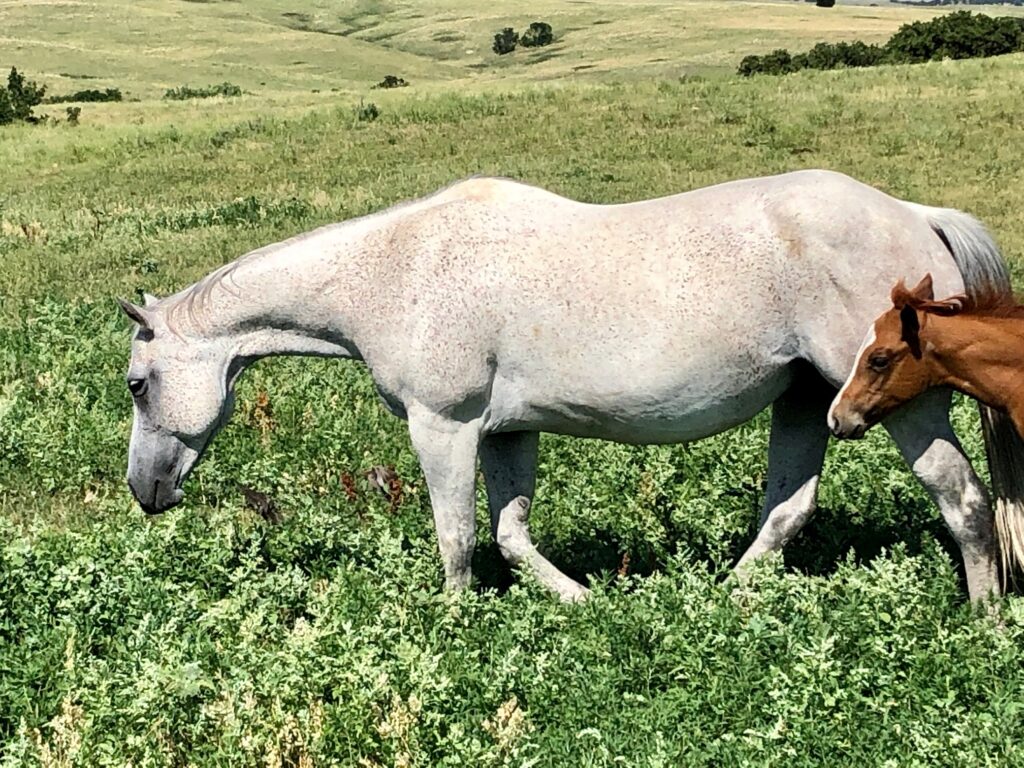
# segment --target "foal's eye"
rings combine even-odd
[[[869,357],[868,364],[871,369],[877,372],[883,371],[889,367],[891,360],[888,355],[876,354]]]
[[[146,391],[148,387],[147,379],[143,378],[129,378],[127,381],[128,388],[134,397],[141,397]]]

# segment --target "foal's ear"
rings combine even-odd
[[[930,301],[934,300],[933,280],[930,273],[926,274],[910,293],[916,301]]]
[[[921,349],[919,333],[920,331],[920,322],[917,309],[910,304],[906,304],[900,309],[901,331],[901,340],[907,343],[910,348],[912,353],[915,358],[921,358]]]
[[[912,295],[906,286],[905,281],[902,279],[895,284],[890,293],[890,297],[894,308],[901,309],[911,301]]]
[[[144,301],[144,307],[149,308],[158,303],[159,299],[155,296],[149,293],[143,293]]]
[[[117,301],[124,313],[132,320],[140,326],[147,329],[152,329],[149,314],[145,309],[123,299],[118,298]]]
[[[928,272],[913,289],[908,289],[903,278],[893,287],[890,296],[894,307],[900,309],[909,304],[917,306],[924,302],[932,301],[934,297],[932,275]]]

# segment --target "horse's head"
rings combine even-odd
[[[932,384],[927,345],[921,335],[926,329],[929,313],[949,315],[960,312],[966,297],[956,296],[935,302],[931,275],[927,274],[914,289],[908,289],[902,280],[892,289],[891,296],[893,306],[874,321],[867,333],[848,378],[832,404],[828,416],[828,424],[833,434],[840,438],[858,438],[900,406],[928,389]]]
[[[144,308],[121,300],[121,308],[137,324],[126,382],[134,400],[134,418],[130,444],[127,480],[134,496],[146,513],[162,512],[178,504],[183,498],[182,485],[213,436],[229,417],[233,404],[233,385],[238,365],[217,341],[180,335],[171,328],[159,303],[149,297]]]

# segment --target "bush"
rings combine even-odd
[[[388,89],[402,87],[407,87],[409,84],[404,78],[389,74],[384,76],[383,80],[376,84],[373,88],[384,89]]]
[[[372,103],[362,104],[356,109],[356,117],[361,122],[371,122],[377,119],[380,114],[380,110],[376,104],[371,102]]]
[[[9,74],[7,87],[0,90],[0,125],[20,121],[32,122],[36,119],[32,116],[32,109],[42,101],[46,86],[38,86],[32,81],[26,82],[23,76],[13,66]]]
[[[790,73],[797,69],[790,53],[785,49],[778,49],[763,56],[749,55],[742,60],[738,71],[740,75],[749,76],[755,74],[766,74],[777,75]]]
[[[495,34],[492,49],[497,55],[503,55],[514,51],[519,41],[519,36],[512,27],[506,27],[500,32]]]
[[[794,61],[798,68],[824,69],[834,69],[842,66],[851,67],[859,67],[874,66],[884,62],[886,55],[885,50],[878,46],[865,44],[859,40],[852,43],[841,42],[837,43],[819,43],[805,54],[794,57]]]
[[[884,46],[892,61],[899,63],[915,63],[948,58],[957,59],[1000,55],[1024,49],[1024,27],[1021,20],[1008,17],[993,17],[962,10],[926,21],[903,25]]]
[[[104,90],[92,89],[88,89],[65,95],[49,97],[43,101],[54,104],[72,102],[118,102],[122,101],[122,94],[120,90],[115,88],[108,88]]]
[[[66,109],[67,119],[68,126],[78,126],[81,112],[81,107],[74,106],[76,107],[69,107]]]
[[[519,39],[519,44],[525,47],[538,47],[545,46],[553,42],[554,37],[551,25],[544,22],[533,22]]]
[[[829,8],[835,6],[835,0],[816,0],[816,7]]]
[[[182,86],[176,89],[170,89],[165,92],[164,98],[171,100],[183,100],[199,98],[206,98],[218,96],[239,96],[243,93],[239,86],[226,82],[208,86],[201,88],[193,88],[189,86]]]
[[[860,42],[818,43],[809,52],[791,56],[786,50],[778,50],[764,56],[747,56],[739,63],[738,74],[745,76],[756,74],[785,74],[802,69],[833,69],[841,66],[852,67],[874,66],[885,63],[916,63],[947,58],[958,59],[999,55],[1024,50],[1024,20],[1010,17],[994,17],[960,11],[929,20],[903,25],[884,46],[870,45]]]

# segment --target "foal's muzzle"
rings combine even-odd
[[[862,416],[847,413],[843,415],[834,407],[828,414],[828,425],[832,435],[838,439],[862,439],[870,426]]]

